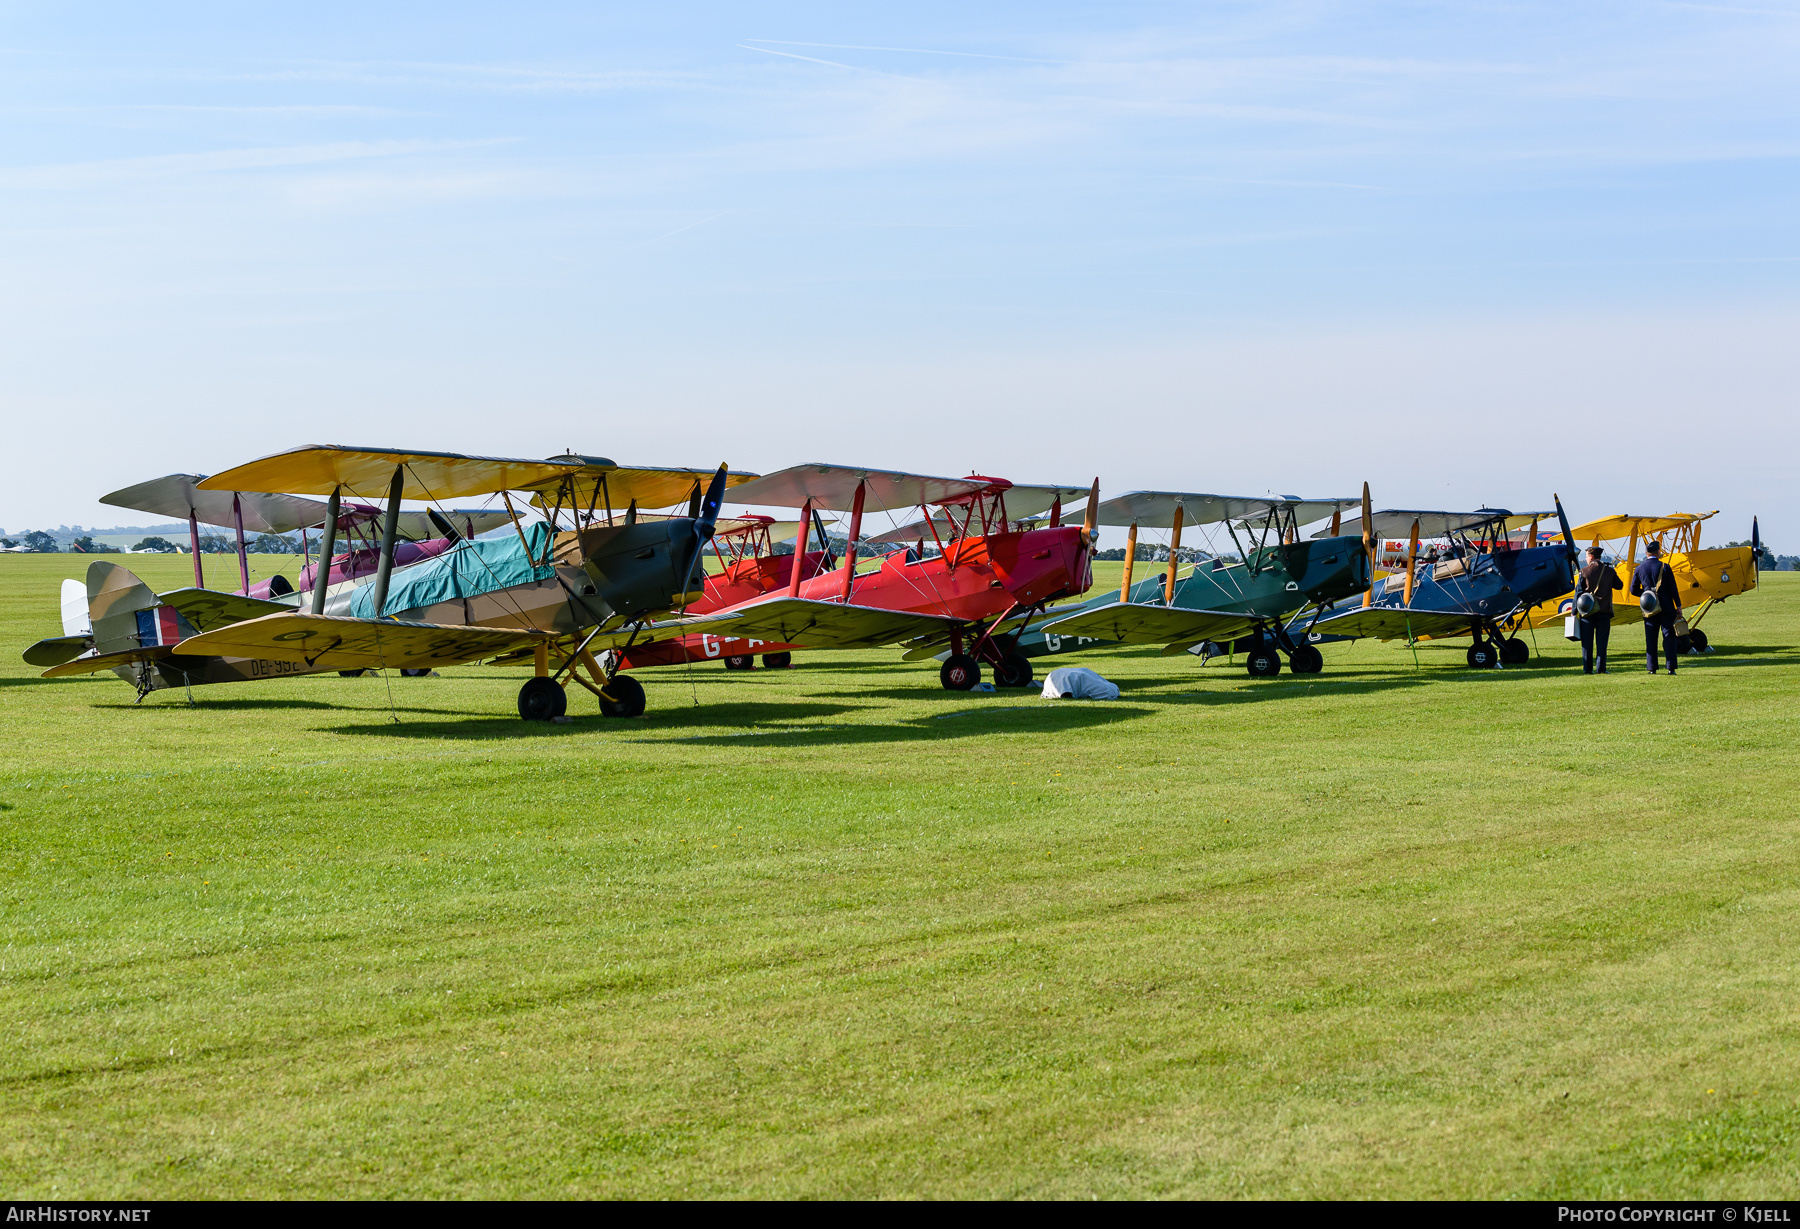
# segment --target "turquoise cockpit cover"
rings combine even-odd
[[[441,602],[480,595],[553,577],[554,565],[534,563],[549,556],[550,528],[539,521],[524,528],[525,545],[516,533],[479,540],[466,540],[428,562],[393,573],[385,607],[389,613],[414,610]],[[349,610],[351,617],[374,618],[373,583],[360,585],[352,594]]]

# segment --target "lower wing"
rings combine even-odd
[[[1037,630],[1060,636],[1077,635],[1132,644],[1192,644],[1207,640],[1226,640],[1235,638],[1253,629],[1257,621],[1252,617],[1236,612],[1210,611],[1137,603],[1112,603],[1044,624]]]
[[[1427,636],[1443,636],[1468,632],[1478,619],[1468,613],[1388,607],[1365,607],[1321,619],[1306,630],[1311,632],[1355,638],[1396,639],[1416,640]]]
[[[479,660],[512,649],[550,640],[547,633],[517,629],[445,625],[293,613],[277,613],[228,624],[186,639],[178,648],[183,655],[242,657],[298,662],[327,669],[380,668],[410,668],[450,665]]]
[[[656,626],[660,629],[680,628],[689,633],[705,632],[826,648],[867,647],[908,642],[930,637],[934,643],[965,622],[941,616],[781,596],[732,610]]]

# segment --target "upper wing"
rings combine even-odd
[[[209,655],[291,661],[335,669],[442,666],[477,660],[517,647],[552,639],[546,633],[518,629],[445,625],[281,612],[226,625],[182,641],[179,648],[182,655]]]
[[[260,617],[264,615],[294,611],[295,603],[263,600],[242,595],[189,587],[158,595],[161,601],[174,608],[198,631],[204,632],[233,623]]]
[[[926,636],[942,636],[963,621],[933,615],[905,612],[792,597],[776,597],[734,610],[655,626],[658,630],[675,626],[691,632],[707,631],[817,647],[866,647],[903,642]]]
[[[1428,636],[1440,636],[1468,632],[1476,617],[1466,613],[1376,606],[1371,606],[1322,619],[1306,630],[1312,632],[1356,638],[1370,637],[1383,640],[1402,639],[1417,639]]]
[[[1256,626],[1254,618],[1234,612],[1196,610],[1148,604],[1115,602],[1045,624],[1038,630],[1060,636],[1075,635],[1135,644],[1195,643],[1204,640],[1222,640],[1236,637]]]

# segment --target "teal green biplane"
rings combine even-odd
[[[1106,644],[1160,644],[1165,656],[1191,652],[1207,658],[1230,644],[1242,649],[1252,677],[1278,675],[1284,651],[1293,673],[1313,673],[1323,668],[1323,657],[1314,646],[1290,639],[1286,626],[1292,616],[1310,606],[1318,608],[1369,589],[1374,540],[1335,533],[1344,510],[1358,506],[1353,499],[1306,500],[1295,497],[1234,497],[1185,492],[1137,491],[1105,501],[1098,507],[1097,524],[1128,526],[1125,576],[1120,588],[1080,605],[1056,608],[1023,631],[1015,651],[1027,657],[1065,653]],[[1182,527],[1222,523],[1242,558],[1202,560],[1180,577],[1178,557]],[[1171,530],[1169,558],[1164,575],[1132,583],[1139,527]],[[1299,540],[1299,527],[1330,516],[1333,525],[1326,537]],[[1369,507],[1367,483],[1360,504]]]

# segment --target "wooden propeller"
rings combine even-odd
[[[1416,518],[1411,526],[1406,565],[1407,569],[1404,581],[1404,605],[1410,608],[1414,594],[1416,563],[1420,533],[1420,522]]]
[[[1097,529],[1097,521],[1099,497],[1099,481],[1096,475],[1091,486],[1084,515],[1083,532],[1083,542],[1091,551]]]
[[[1372,587],[1377,559],[1377,540],[1372,522],[1372,507],[1369,484],[1365,481],[1362,492],[1362,520],[1364,544],[1368,562],[1368,579],[1370,588],[1366,589],[1363,596],[1363,606],[1366,608],[1372,605]]]

